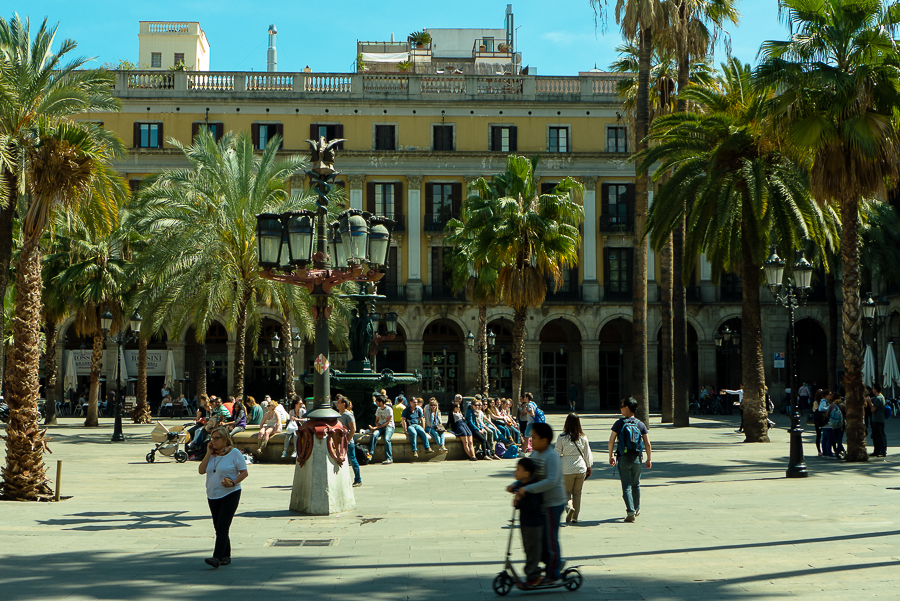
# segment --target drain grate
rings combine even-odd
[[[271,546],[276,547],[323,547],[332,546],[334,543],[334,539],[320,539],[316,540],[312,539],[276,539]]]

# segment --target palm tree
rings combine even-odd
[[[663,35],[668,27],[670,6],[660,0],[616,0],[615,17],[625,40],[637,40],[638,54],[638,87],[635,108],[634,147],[638,153],[646,151],[650,120],[650,82],[655,36]],[[645,241],[647,215],[649,207],[649,175],[643,165],[639,165],[636,171],[634,213],[634,243],[632,333],[633,362],[632,367],[632,394],[638,402],[638,418],[646,422],[649,415],[649,400],[647,354],[647,249]],[[597,16],[605,14],[605,0],[589,0]]]
[[[512,365],[514,400],[521,398],[526,319],[529,307],[539,307],[545,299],[548,280],[552,279],[558,289],[563,280],[563,271],[577,265],[580,236],[578,228],[583,221],[584,209],[572,197],[583,193],[582,185],[567,177],[548,194],[538,194],[535,173],[539,159],[510,155],[508,159],[506,171],[493,176],[490,183],[482,178],[472,184],[481,194],[469,196],[466,201],[466,233],[462,235],[470,249],[473,273],[480,274],[494,268],[497,273],[496,284],[504,303],[514,310]]]
[[[859,296],[859,207],[861,199],[877,195],[888,180],[896,181],[900,136],[896,122],[900,100],[900,82],[897,75],[900,53],[895,42],[900,21],[896,1],[823,0],[813,7],[802,0],[779,0],[780,13],[791,26],[790,40],[765,42],[759,51],[763,61],[758,70],[759,83],[782,91],[770,104],[779,126],[787,132],[787,140],[798,152],[812,157],[811,192],[820,201],[834,201],[840,208],[842,227],[842,254],[844,387],[847,410],[847,461],[867,461],[862,368],[862,325]]]
[[[724,28],[728,22],[737,24],[739,16],[732,0],[672,0],[673,5],[670,15],[670,27],[662,44],[673,53],[677,63],[677,83],[679,95],[695,79],[692,72],[698,60],[705,62],[711,54],[720,35],[727,35]],[[681,224],[672,231],[672,277],[673,285],[672,304],[673,374],[674,426],[679,427],[689,426],[688,358],[685,286],[689,282],[690,274],[684,270],[684,253],[685,223],[683,219]],[[676,110],[682,112],[689,110],[688,99],[679,97]]]
[[[168,281],[173,306],[181,306],[200,337],[206,332],[213,319],[224,312],[229,325],[237,332],[234,362],[233,395],[242,397],[244,390],[245,353],[248,323],[252,325],[259,305],[277,306],[275,284],[259,277],[255,236],[255,214],[299,208],[285,188],[290,177],[302,171],[306,163],[299,155],[277,160],[277,143],[270,144],[261,154],[256,154],[249,135],[226,133],[217,144],[213,135],[201,130],[190,147],[170,138],[170,143],[183,152],[192,167],[165,171],[140,194],[136,212],[138,225],[155,236],[151,261],[152,281]]]
[[[76,115],[94,112],[118,112],[120,103],[111,94],[115,76],[107,71],[84,69],[90,59],[82,57],[70,58],[77,44],[71,39],[63,40],[53,52],[57,27],[49,28],[47,20],[32,34],[29,20],[14,15],[10,21],[0,17],[0,191],[4,192],[0,200],[0,297],[8,288],[12,253],[13,233],[18,214],[17,199],[28,191],[27,172],[28,158],[39,138],[35,134],[39,123],[45,131],[50,125],[69,120]],[[5,330],[3,316],[0,317],[0,331]]]
[[[733,59],[724,65],[721,82],[717,87],[689,87],[683,93],[687,99],[698,103],[704,111],[700,114],[678,113],[657,119],[650,137],[659,143],[638,157],[648,166],[660,161],[656,177],[672,169],[672,178],[662,185],[650,213],[649,236],[654,247],[658,249],[687,213],[687,233],[684,257],[692,267],[701,253],[706,253],[715,273],[737,271],[743,280],[742,327],[742,373],[744,396],[744,426],[747,442],[768,442],[759,291],[762,266],[771,242],[783,249],[796,248],[806,236],[820,241],[828,235],[820,210],[808,195],[804,169],[779,152],[772,142],[773,132],[766,128],[764,108],[769,94],[754,91],[751,68]]]

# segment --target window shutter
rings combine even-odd
[[[624,255],[627,259],[627,291],[632,294],[633,288],[633,275],[634,253],[634,248],[626,249]]]
[[[517,152],[517,126],[513,126],[509,128],[509,148],[510,152]]]
[[[158,143],[157,148],[162,149],[164,146],[164,129],[163,124],[161,121],[158,125],[158,137],[157,139]]]
[[[603,248],[603,262],[604,282],[604,286],[607,293],[609,292],[610,280],[610,248]]]
[[[394,215],[392,218],[396,220],[396,216],[403,213],[403,182],[398,182],[394,184],[394,196],[393,203],[394,201],[393,209]]]
[[[195,121],[192,125],[192,130],[191,139],[193,142],[196,138],[199,132],[200,127],[200,123],[196,122]]]
[[[133,148],[140,148],[140,123],[136,121],[133,125]]]
[[[433,145],[432,150],[440,150],[440,142],[439,138],[441,130],[440,126],[433,126]]]
[[[220,122],[218,122],[214,125],[216,125],[216,134],[215,136],[216,142],[220,141],[224,134],[224,123]]]
[[[279,149],[284,149],[284,128],[282,123],[278,123],[275,125],[276,135],[281,137]]]
[[[502,129],[499,127],[491,127],[491,151],[500,151],[502,148]]]
[[[334,133],[331,139],[340,139],[344,138],[344,128],[342,124],[339,124],[332,126]],[[342,141],[337,147],[338,150],[344,150],[344,144]]]
[[[130,179],[128,182],[129,188],[132,195],[136,194],[138,192],[139,188],[139,180],[135,179]]]
[[[259,124],[253,123],[251,126],[251,135],[253,147],[258,150],[260,142],[259,131]]]
[[[366,188],[366,192],[367,196],[366,201],[366,210],[369,212],[374,214],[376,209],[375,198],[375,188],[376,184],[373,182],[368,182]]]
[[[626,184],[627,210],[627,218],[629,223],[633,223],[634,219],[635,206],[636,184]]]
[[[610,184],[604,182],[601,186],[601,195],[599,201],[601,205],[601,217],[608,216],[609,210],[609,206],[608,201]]]
[[[433,204],[434,184],[430,183],[425,183],[425,215],[433,215]]]
[[[452,202],[452,216],[458,219],[461,214],[462,192],[462,184],[458,183],[454,183],[452,186],[451,198]]]

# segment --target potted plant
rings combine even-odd
[[[397,69],[400,71],[406,72],[410,71],[410,70],[412,66],[412,62],[408,60],[407,60],[397,63]]]
[[[408,40],[416,48],[424,48],[431,43],[432,39],[430,33],[424,30],[420,30],[422,31],[417,31],[410,34]]]
[[[504,43],[500,43],[498,46],[498,51],[504,53],[508,52],[510,51],[510,47],[508,44]]]

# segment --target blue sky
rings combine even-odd
[[[393,32],[399,40],[421,28],[503,28],[506,1],[459,0],[449,3],[398,0],[383,4],[357,0],[334,0],[317,5],[312,2],[240,2],[233,0],[198,0],[129,2],[93,0],[83,3],[57,0],[31,0],[14,9],[38,24],[46,15],[52,23],[60,22],[60,36],[76,39],[79,53],[109,63],[122,59],[137,60],[139,20],[176,20],[199,21],[211,44],[211,70],[266,70],[266,33],[270,22],[278,26],[278,71],[298,71],[308,64],[316,72],[349,72],[355,57],[355,40],[388,40]],[[604,70],[615,58],[614,47],[622,41],[611,15],[605,30],[596,27],[588,0],[555,0],[551,2],[513,0],[518,49],[523,53],[523,64],[534,66],[540,75],[573,75],[596,66]],[[737,0],[742,22],[731,30],[733,54],[746,62],[754,62],[761,42],[767,39],[785,39],[787,30],[777,17],[777,0]],[[2,17],[12,17],[9,7]],[[716,60],[721,60],[725,53],[719,52]],[[613,8],[616,0],[606,0]]]

